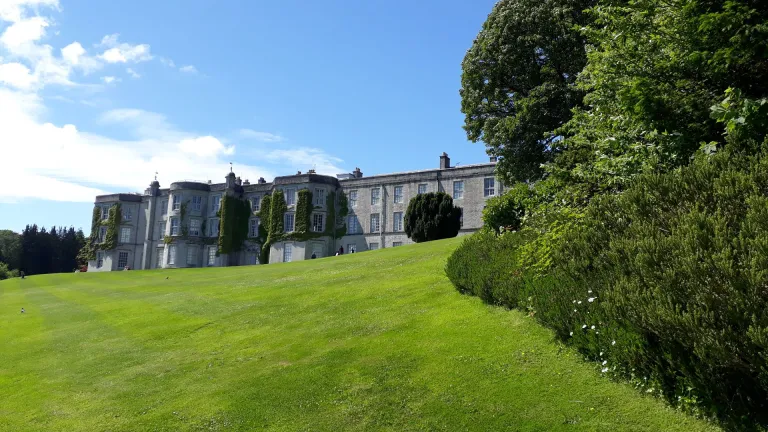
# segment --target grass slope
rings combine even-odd
[[[553,343],[551,334],[518,312],[485,306],[475,298],[460,296],[442,273],[445,260],[459,240],[452,240],[296,263],[234,268],[52,275],[0,282],[0,430],[276,430],[586,430],[691,431],[712,429],[624,386],[600,377],[594,366],[578,361],[578,355]]]

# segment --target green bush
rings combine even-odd
[[[7,264],[2,262],[0,262],[0,280],[2,280],[7,279],[11,277],[9,269]]]
[[[405,216],[405,233],[416,243],[454,237],[458,234],[460,227],[461,209],[454,206],[452,197],[442,192],[429,192],[431,193],[420,194],[411,199],[408,205]]]

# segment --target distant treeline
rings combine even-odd
[[[52,227],[49,231],[34,224],[27,225],[21,234],[8,230],[0,230],[0,279],[17,276],[21,270],[28,275],[67,272],[71,272],[84,263],[77,260],[78,253],[86,241],[85,237],[81,229],[76,230],[72,227]]]

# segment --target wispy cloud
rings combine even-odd
[[[186,65],[181,67],[178,69],[182,72],[192,74],[196,74],[199,72],[198,71],[195,66],[191,65]]]
[[[103,37],[102,42],[97,46],[108,48],[99,57],[108,63],[137,63],[151,60],[153,57],[150,52],[152,48],[147,44],[132,44],[119,42],[119,34],[111,34]]]
[[[118,78],[113,76],[105,76],[100,79],[105,83],[108,84],[116,83],[122,81]]]
[[[126,71],[126,72],[131,78],[136,79],[140,78],[141,76],[141,75],[131,68],[127,68]]]
[[[275,143],[284,141],[284,138],[282,136],[274,134],[267,132],[256,131],[251,129],[244,128],[239,130],[238,133],[239,137],[246,139],[251,139],[256,140],[262,142]]]

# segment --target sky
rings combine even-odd
[[[118,192],[142,192],[156,175],[163,188],[180,179],[223,182],[231,161],[236,175],[254,181],[316,168],[319,173],[333,175],[359,168],[367,175],[438,167],[440,153],[448,152],[454,165],[487,162],[484,144],[466,141],[459,92],[462,60],[496,1],[490,0],[279,0],[111,0],[0,0],[0,229],[22,230],[26,224],[73,226],[88,231],[95,195]]]

